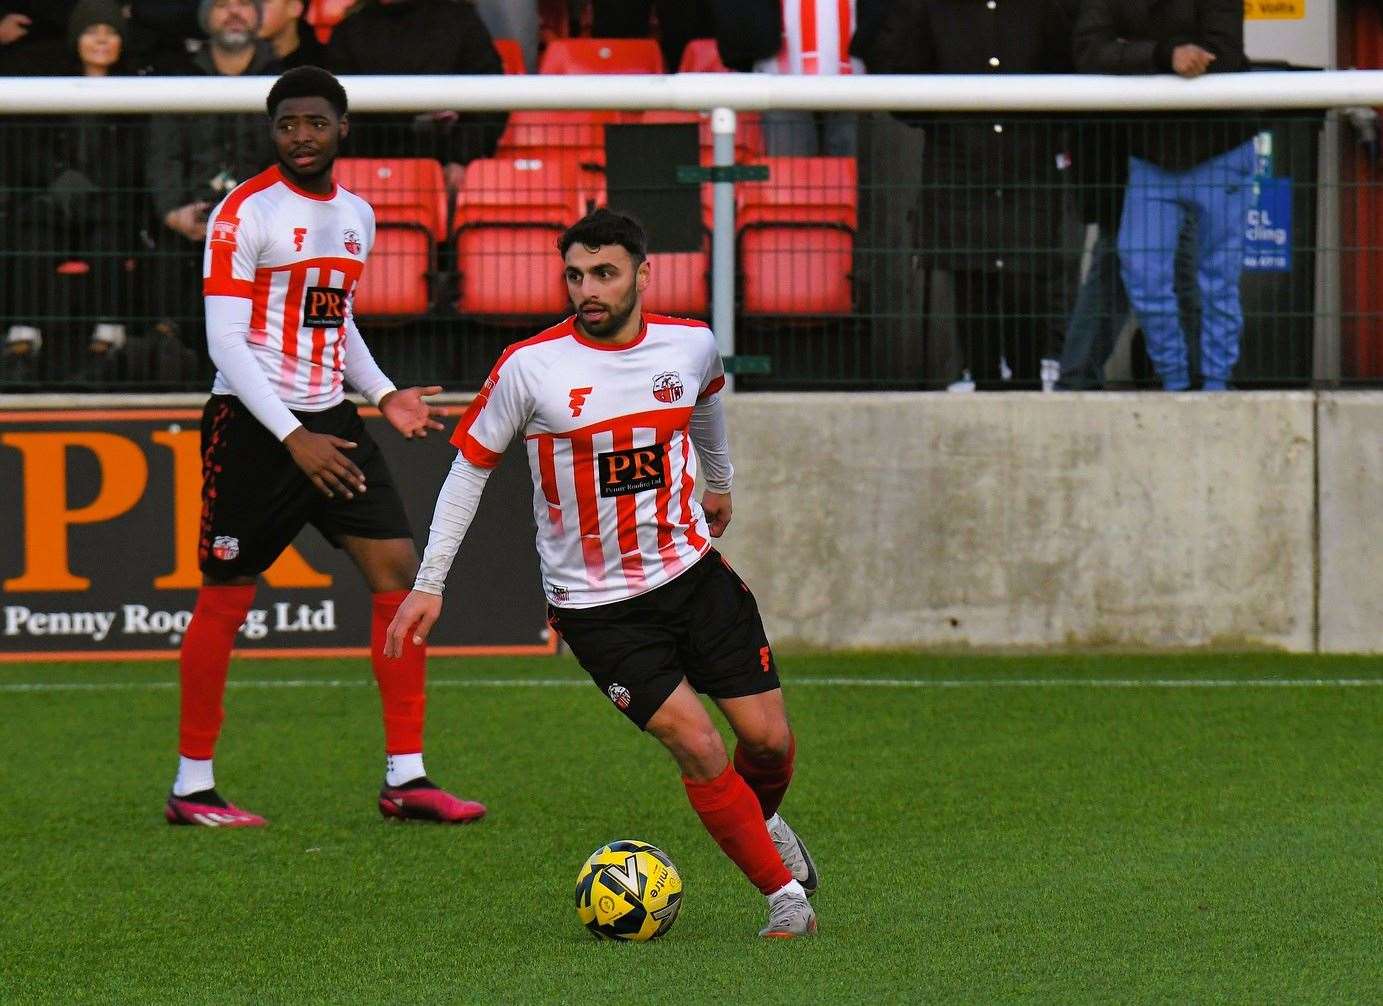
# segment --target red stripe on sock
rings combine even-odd
[[[725,853],[765,896],[781,888],[793,879],[778,853],[767,831],[758,798],[731,764],[715,779],[703,784],[683,777],[683,782],[692,806],[713,838]]]
[[[237,634],[253,601],[255,585],[240,586],[203,586],[199,591],[195,608],[180,649],[180,754],[188,758],[203,760],[212,758],[224,717],[223,701],[230,656]]]
[[[745,753],[741,746],[737,744],[734,755],[734,767],[757,796],[765,820],[771,818],[780,806],[793,776],[795,757],[795,738],[790,738],[788,751],[784,757],[755,760]]]
[[[383,652],[388,627],[408,591],[401,590],[373,594],[371,633],[371,663],[381,696],[386,754],[408,754],[422,752],[425,709],[426,645],[414,645],[410,634],[404,639],[402,655],[396,659],[385,658]]]

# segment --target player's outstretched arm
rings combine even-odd
[[[426,402],[425,397],[440,394],[443,389],[439,386],[428,386],[389,391],[379,402],[381,412],[394,428],[407,439],[426,437],[428,430],[440,430],[444,428],[438,417],[444,415],[444,410]]]
[[[410,637],[414,645],[422,645],[441,614],[443,603],[442,596],[413,589],[400,605],[387,631],[383,655],[389,658],[396,658],[402,655],[406,639]]]

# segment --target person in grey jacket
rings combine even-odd
[[[209,210],[232,189],[270,164],[274,157],[260,117],[250,114],[154,117],[145,167],[154,202],[155,224],[149,240],[155,246],[149,308],[156,317],[172,319],[184,327],[199,324],[201,262]],[[196,54],[158,67],[161,74],[215,77],[276,74],[281,68],[269,44],[257,37],[262,15],[258,0],[202,0],[198,15],[209,40]],[[184,332],[189,344],[196,343],[197,333]]]

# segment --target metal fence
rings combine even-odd
[[[380,231],[355,304],[363,332],[395,379],[477,388],[501,348],[567,313],[555,240],[565,226],[596,205],[630,210],[649,226],[654,277],[648,309],[711,319],[713,310],[714,181],[734,180],[733,361],[741,388],[982,388],[1194,386],[1224,380],[1237,387],[1373,384],[1383,380],[1383,305],[1374,293],[1383,247],[1375,171],[1326,111],[990,112],[893,114],[833,109],[829,114],[745,112],[734,130],[734,171],[717,167],[709,115],[685,111],[520,111],[462,116],[358,114],[337,178],[375,204]],[[202,389],[210,378],[200,307],[201,240],[207,212],[230,188],[272,162],[262,114],[120,115],[14,116],[0,123],[0,327],[8,333],[0,375],[5,390]]]

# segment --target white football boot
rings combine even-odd
[[[780,856],[794,878],[802,887],[808,899],[815,894],[819,885],[818,875],[812,857],[798,836],[779,814],[775,814],[766,824],[770,835]]]

